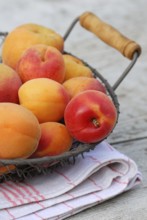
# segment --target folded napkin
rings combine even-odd
[[[36,176],[23,182],[15,183],[10,181],[0,184],[0,219],[5,220],[17,219],[24,220],[38,220],[43,219],[56,220],[65,219],[65,218],[104,201],[109,199],[130,189],[137,185],[141,182],[142,178],[141,174],[138,170],[137,166],[134,161],[115,149],[105,141],[97,145],[94,150],[84,154],[84,159],[79,155],[76,160],[75,164],[65,166],[56,168],[53,173],[49,173],[46,175],[42,175]]]

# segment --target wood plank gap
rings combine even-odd
[[[142,136],[144,137],[139,137],[130,139],[122,140],[114,142],[110,142],[111,145],[115,145],[123,143],[125,143],[129,142],[142,140],[147,139],[147,136]]]

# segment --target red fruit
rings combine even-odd
[[[80,93],[72,99],[71,100],[67,105],[65,110],[64,117],[65,123],[69,131],[74,138],[82,142],[87,143],[95,143],[100,141],[107,137],[110,134],[114,127],[116,123],[117,119],[117,111],[113,103],[109,97],[105,94],[99,91],[92,90],[88,90]]]

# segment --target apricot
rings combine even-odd
[[[42,44],[37,44],[32,46],[25,50],[25,51],[20,58],[18,62],[16,70],[20,76],[23,83],[31,79],[37,78],[41,78],[43,77],[52,79],[60,83],[62,83],[64,79],[65,75],[65,67],[63,57],[59,50],[53,47]]]
[[[7,165],[5,166],[1,166],[0,169],[0,175],[6,174],[16,169],[15,165]]]
[[[2,102],[4,103],[0,103],[0,158],[3,159],[8,159],[25,158],[29,157],[36,149],[41,135],[41,131],[39,123],[37,119],[33,113],[24,107],[17,104],[12,103],[8,103]]]
[[[18,61],[19,60],[22,53],[28,48],[33,45],[38,44],[43,44],[55,47],[56,48],[60,51],[63,51],[64,42],[63,39],[58,33],[51,29],[47,27],[33,23],[28,23],[17,27],[8,34],[3,44],[2,51],[2,59],[4,63],[15,69]]]
[[[70,150],[72,143],[73,140],[66,127],[66,126],[60,123],[56,122],[48,122],[40,124],[41,130],[41,136],[37,150],[35,152],[31,157],[35,158],[36,157],[52,156],[59,155],[65,152]]]
[[[26,82],[21,86],[18,92],[20,104],[25,107],[32,111],[38,119],[40,123],[51,121],[59,121],[63,118],[64,112],[66,106],[69,101],[69,96],[67,92],[63,86],[59,83],[53,80],[45,78],[39,78],[37,79],[33,79]]]
[[[71,60],[75,62],[84,66],[85,64],[78,58],[72,55],[69,54],[65,54],[63,55],[65,59]]]
[[[79,76],[93,77],[93,75],[91,69],[89,67],[85,66],[83,62],[79,60],[79,59],[67,54],[64,54],[63,56],[65,64],[65,77],[64,81],[66,81],[68,79]]]
[[[106,89],[102,83],[98,80],[94,78],[84,77],[80,76],[82,77],[76,77],[66,80],[63,84],[64,87],[68,92],[71,98],[73,98],[73,97],[81,92],[88,90],[95,90],[100,91],[106,93]]]
[[[8,66],[2,63],[0,63],[0,102],[8,102],[19,103],[18,94],[18,90],[19,88],[22,84],[21,80],[18,74],[18,73]]]

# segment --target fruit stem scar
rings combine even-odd
[[[100,124],[97,119],[93,118],[92,120],[92,124],[93,123],[95,127],[100,127]]]

